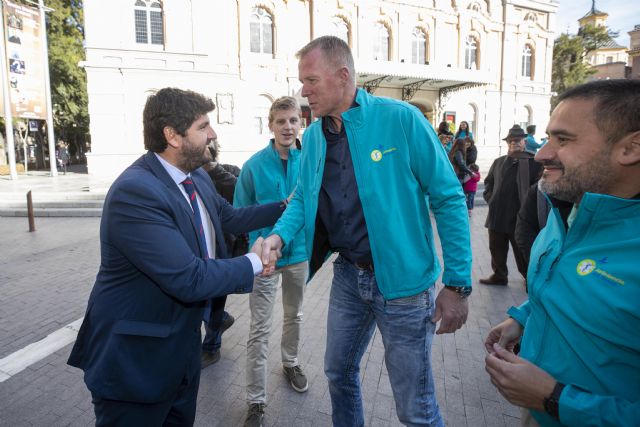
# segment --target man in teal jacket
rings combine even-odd
[[[561,95],[548,125],[549,140],[535,156],[545,167],[539,186],[541,190],[558,199],[574,202],[574,207],[566,228],[557,209],[553,209],[544,228],[533,244],[528,272],[529,300],[517,308],[513,307],[507,312],[511,317],[492,329],[485,343],[487,349],[486,368],[499,391],[511,402],[528,410],[523,411],[523,425],[557,426],[640,426],[640,278],[637,267],[640,256],[640,122],[640,80],[602,80],[575,87]],[[522,335],[520,358],[510,351]]]
[[[348,45],[337,37],[325,36],[312,41],[298,53],[302,96],[307,97],[313,115],[323,118],[308,126],[304,135],[299,179],[294,197],[262,247],[263,263],[268,263],[277,252],[288,247],[297,233],[303,228],[311,273],[321,266],[330,252],[339,252],[333,266],[334,274],[328,311],[325,368],[331,397],[333,424],[339,426],[364,426],[359,376],[360,361],[377,325],[383,339],[386,364],[400,422],[411,425],[444,426],[436,400],[430,361],[431,344],[437,321],[442,320],[437,333],[452,333],[464,324],[468,311],[467,297],[471,290],[471,256],[468,219],[464,195],[447,156],[431,126],[414,106],[394,100],[375,97],[362,90],[356,90],[353,58]],[[436,254],[426,195],[435,217],[442,245],[445,268],[442,277],[445,287],[435,299],[435,284],[442,272]]]
[[[308,390],[308,382],[299,362],[298,355],[302,321],[302,309],[304,289],[308,273],[308,265],[303,234],[300,230],[287,247],[277,265],[276,274],[266,277],[257,277],[250,297],[251,323],[247,348],[246,379],[247,383],[246,398],[249,407],[245,427],[261,426],[266,402],[267,360],[273,313],[279,278],[282,277],[283,324],[281,352],[284,373],[292,388],[299,393]],[[241,207],[266,204],[285,199],[294,191],[298,175],[300,155],[298,136],[301,126],[301,108],[293,97],[285,96],[275,100],[269,111],[269,127],[274,136],[266,148],[256,153],[244,164],[237,183],[234,195],[234,206]],[[272,227],[267,227],[249,233],[250,245],[259,238],[270,234]]]

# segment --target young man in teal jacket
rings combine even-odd
[[[562,94],[548,124],[549,141],[538,152],[535,158],[545,166],[539,185],[541,190],[558,199],[573,202],[574,206],[566,228],[557,209],[553,209],[544,228],[533,244],[528,272],[529,300],[519,307],[513,307],[507,312],[511,317],[492,329],[485,343],[487,349],[486,368],[499,391],[512,403],[523,407],[523,425],[560,426],[640,426],[640,278],[637,268],[640,251],[640,80],[602,80],[575,87]],[[509,351],[522,338],[520,358]]]
[[[258,277],[250,297],[251,323],[247,348],[247,358],[246,369],[248,414],[245,423],[246,427],[259,427],[262,422],[266,400],[267,361],[269,338],[271,334],[272,318],[279,278],[282,277],[283,323],[281,354],[284,373],[292,388],[298,392],[305,392],[308,387],[308,381],[299,363],[298,355],[302,321],[302,308],[304,289],[308,273],[308,265],[303,231],[299,231],[282,254],[282,258],[278,261],[276,273],[268,277]],[[269,128],[273,133],[274,137],[265,148],[254,155],[244,164],[237,183],[234,195],[234,206],[241,207],[264,204],[288,198],[295,188],[298,177],[300,156],[298,136],[301,125],[301,108],[293,97],[285,96],[275,100],[269,111]],[[272,227],[267,227],[249,233],[251,246],[258,238],[270,235]]]
[[[328,311],[325,369],[331,395],[333,424],[337,426],[363,426],[364,422],[359,376],[360,361],[377,325],[383,339],[386,364],[400,422],[410,425],[444,426],[436,400],[430,361],[431,344],[437,321],[442,320],[437,333],[452,333],[464,324],[468,311],[467,297],[471,290],[471,257],[468,218],[464,195],[447,156],[431,126],[417,109],[404,102],[372,96],[355,86],[354,62],[348,45],[337,37],[325,36],[312,41],[298,53],[302,96],[306,97],[313,115],[323,118],[308,127],[304,134],[300,173],[295,195],[263,247],[263,263],[269,263],[278,251],[286,250],[298,232],[303,229],[312,272],[320,267],[330,252],[339,252],[332,269],[334,273]],[[435,283],[442,273],[435,249],[426,195],[434,213],[442,245],[445,268],[442,277],[445,287],[435,299]]]

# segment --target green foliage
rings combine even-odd
[[[54,123],[57,135],[73,140],[77,135],[82,139],[89,130],[88,107],[85,70],[78,65],[85,57],[83,45],[84,37],[83,7],[82,1],[72,0],[46,0],[46,6],[54,10],[47,13],[47,30],[48,48]]]
[[[552,92],[559,94],[574,86],[584,83],[590,76],[596,72],[585,60],[586,56],[591,52],[609,43],[617,34],[602,26],[586,25],[579,30],[578,35],[563,34],[555,40],[553,52],[552,79]],[[551,107],[554,108],[557,103],[557,96],[553,96],[551,102]]]
[[[585,82],[587,78],[595,72],[584,60],[585,52],[582,38],[578,36],[574,36],[566,34],[562,34],[554,43],[552,73],[552,91],[559,94],[572,87]],[[556,106],[555,96],[552,100],[552,108]]]

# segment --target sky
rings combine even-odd
[[[615,39],[618,44],[629,47],[629,36],[627,33],[633,29],[635,25],[640,25],[640,1],[636,0],[596,0],[596,9],[608,14],[607,25],[612,31],[619,31],[619,37]],[[567,32],[567,27],[570,34],[575,34],[578,28],[578,24],[577,20],[582,17],[590,11],[592,4],[591,0],[556,0],[559,4],[557,15],[557,27],[556,29],[557,35]]]

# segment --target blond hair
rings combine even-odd
[[[301,108],[298,102],[294,97],[288,96],[284,96],[275,100],[272,104],[269,111],[268,120],[270,125],[272,124],[275,115],[277,111],[293,110],[297,111],[299,116],[301,116]]]

